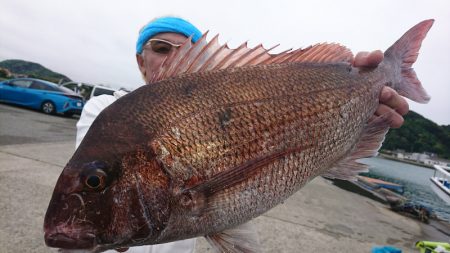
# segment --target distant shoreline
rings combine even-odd
[[[383,158],[390,160],[398,161],[398,162],[410,164],[422,167],[429,169],[433,169],[435,168],[431,165],[428,165],[421,163],[413,161],[402,159],[397,158],[393,156],[386,154],[380,153],[379,152],[378,157]]]

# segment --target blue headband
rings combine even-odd
[[[155,20],[144,27],[139,34],[139,36],[136,45],[136,54],[142,54],[144,44],[151,38],[156,35],[160,33],[168,32],[172,32],[182,34],[188,37],[192,36],[192,42],[196,42],[203,34],[193,25],[187,21],[183,19],[174,17],[163,17]]]

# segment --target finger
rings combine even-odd
[[[384,55],[382,51],[381,50],[377,50],[372,52],[367,56],[367,63],[366,67],[377,67],[383,60],[384,59]]]
[[[379,98],[379,99],[380,104],[383,104],[393,109],[401,115],[405,115],[409,110],[409,105],[406,100],[406,99],[399,95],[396,91],[389,87],[385,86],[381,91]]]
[[[369,52],[360,52],[355,56],[353,64],[356,67],[377,67],[382,61],[384,57],[384,54],[379,50],[375,50],[377,51]]]
[[[367,57],[369,54],[369,52],[358,52],[354,58],[353,65],[355,67],[362,67],[366,65],[367,61],[366,62]]]
[[[389,114],[389,118],[391,122],[390,127],[393,128],[397,128],[401,127],[404,122],[404,120],[402,116],[394,110],[388,106],[384,105],[385,104],[380,104],[377,109],[375,113],[375,115],[379,116],[387,114]]]

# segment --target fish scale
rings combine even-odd
[[[212,116],[203,115],[203,119],[211,119],[215,118],[213,114]],[[205,125],[213,125],[215,124],[211,124],[208,120],[207,122],[206,120]],[[197,127],[200,129],[205,129],[201,126]],[[199,138],[197,137],[198,138],[190,137],[193,139],[198,140]],[[323,112],[322,108],[318,108],[320,109],[315,109],[320,111],[321,109]],[[304,105],[305,108],[308,108],[308,105]],[[232,143],[231,147],[232,146],[237,143]],[[280,122],[277,122],[277,124],[280,124]],[[278,113],[273,113],[274,115]],[[200,136],[200,138],[201,140],[202,136]],[[270,121],[270,117],[268,117],[269,119]],[[188,140],[187,140],[188,142],[190,141]],[[274,118],[276,117],[271,117]],[[210,131],[205,131],[208,132]],[[175,118],[174,120],[176,120]],[[211,121],[213,120],[209,120]],[[232,131],[231,129],[230,131]],[[316,101],[317,103],[317,100]]]
[[[295,184],[289,185],[281,184],[280,182],[285,182],[285,176],[292,178],[295,170],[301,169],[298,167],[280,166],[276,161],[274,165],[268,168],[268,170],[273,170],[269,177],[263,177],[269,180],[262,183],[264,185],[271,185],[278,186],[274,189],[264,189],[268,195],[266,199],[263,194],[255,194],[256,196],[260,196],[262,200],[253,200],[258,202],[256,203],[249,203],[247,199],[244,198],[242,202],[243,202],[247,205],[254,206],[261,206],[261,202],[269,203],[269,206],[277,204],[277,202],[272,203],[266,202],[267,200],[282,199],[282,195],[289,195],[293,191],[304,183],[306,178],[309,178],[310,175],[306,173],[302,175],[302,172],[313,171],[308,169],[302,171],[298,174],[302,180],[296,181]],[[230,205],[228,211],[225,206],[221,206],[221,213],[223,213],[225,209],[228,217],[235,217],[236,219],[234,223],[230,221],[226,222],[230,227],[240,222],[240,219],[237,219],[237,217],[242,217],[242,219],[248,219],[245,213],[240,212],[236,212],[236,206],[242,206],[240,195],[241,192],[245,192],[246,190],[239,188],[235,189],[233,188],[226,192],[226,194],[231,194],[231,192],[236,192],[236,195],[232,197],[233,201],[228,203],[235,203]],[[318,145],[318,148],[311,152],[309,159],[313,160],[317,160],[317,157],[320,157],[318,153],[323,146],[330,146],[330,139],[332,143],[338,140],[332,136],[334,135],[325,135],[320,138],[316,132],[313,136],[313,138],[324,139],[323,145]],[[256,178],[254,184],[250,184],[250,186],[242,186],[243,188],[248,189],[253,189],[257,185],[261,185]],[[284,122],[277,122],[276,127],[272,129],[275,133],[277,128],[281,128]],[[319,114],[315,114],[316,118],[320,118],[318,122],[327,122],[327,119],[321,118]],[[350,131],[351,133],[355,130],[350,128],[350,130],[342,133],[342,136],[348,136]],[[315,109],[315,111],[323,112],[324,110],[320,107]],[[312,164],[307,161],[302,160],[302,164]],[[244,161],[250,159],[240,153],[244,157]],[[284,173],[276,173],[277,169]],[[276,137],[273,137],[276,143],[278,141]],[[252,150],[250,153],[254,154],[258,154]],[[202,168],[201,163],[196,168]],[[204,119],[205,118],[213,118],[205,115]],[[215,220],[220,217],[215,217],[211,220]],[[241,161],[237,159],[236,163],[240,163]],[[372,109],[374,111],[375,105],[374,104]],[[321,131],[322,134],[328,131]],[[189,138],[187,138],[187,142],[189,143]],[[214,166],[215,168],[219,168],[219,166]],[[230,167],[234,166],[234,164],[231,164]],[[348,113],[352,113],[351,109]],[[295,133],[290,136],[295,136]],[[187,158],[190,156],[186,154]],[[315,166],[322,167],[315,164]],[[250,210],[244,209],[248,212]],[[234,146],[234,143],[230,146]],[[177,146],[183,146],[182,144]],[[188,160],[187,163],[191,163]],[[194,231],[188,231],[191,233]],[[370,115],[372,114],[364,113]],[[267,182],[272,182],[270,184]],[[330,98],[326,96],[328,99]],[[277,193],[278,195],[274,194]],[[347,140],[348,143],[348,137]]]

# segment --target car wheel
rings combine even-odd
[[[42,104],[41,109],[42,111],[47,114],[53,114],[57,111],[56,110],[54,103],[50,101],[46,101]]]

